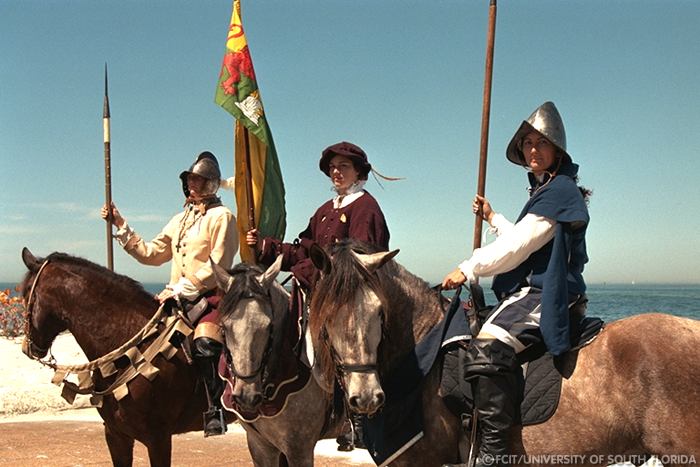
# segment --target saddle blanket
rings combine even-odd
[[[456,295],[443,319],[415,346],[414,351],[408,354],[403,361],[382,383],[386,399],[382,410],[371,417],[362,416],[363,430],[363,440],[370,454],[377,465],[384,466],[388,464],[423,437],[422,386],[423,379],[431,370],[443,346],[455,341],[471,339],[468,322],[458,295]]]

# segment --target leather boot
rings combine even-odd
[[[517,375],[519,368],[515,351],[509,346],[495,339],[474,339],[470,346],[465,364],[465,379],[471,382],[473,391],[475,408],[477,412],[480,437],[480,446],[476,466],[502,467],[508,465],[509,444],[511,431],[518,418],[520,384]]]
[[[221,405],[220,399],[224,389],[223,381],[218,376],[217,369],[219,358],[223,347],[221,343],[206,337],[200,337],[194,340],[194,345],[193,358],[200,377],[204,384],[208,403],[208,407],[207,411],[203,412],[204,432],[205,437],[225,434],[227,430],[227,426]]]

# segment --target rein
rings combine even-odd
[[[129,393],[126,384],[140,373],[151,381],[159,370],[149,362],[159,354],[163,354],[168,359],[172,358],[177,351],[170,341],[172,334],[178,332],[187,337],[193,330],[178,316],[169,316],[164,319],[165,305],[161,305],[150,320],[133,337],[116,349],[96,359],[83,364],[73,365],[58,365],[50,349],[41,349],[32,342],[30,335],[35,290],[37,286],[39,277],[50,261],[46,259],[34,279],[27,302],[25,336],[27,343],[28,357],[54,370],[55,374],[52,380],[54,384],[64,384],[62,396],[71,404],[77,394],[92,394],[95,398],[95,404],[100,405],[101,396],[114,393],[118,401]],[[103,377],[111,376],[118,371],[114,363],[126,355],[132,364],[105,390],[95,391],[92,372],[98,369]],[[137,346],[158,333],[158,336],[142,354]],[[31,346],[40,351],[45,352],[50,356],[47,360],[34,356]],[[65,378],[72,373],[77,374],[79,382],[77,385]],[[162,331],[157,330],[157,324],[166,324]]]

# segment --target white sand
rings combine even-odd
[[[22,338],[10,339],[0,337],[0,423],[55,420],[72,421],[102,421],[96,410],[90,406],[88,397],[78,395],[72,407],[60,396],[61,388],[51,383],[54,371],[25,356],[21,350]],[[77,364],[87,362],[86,358],[72,336],[67,333],[58,336],[52,347],[53,354],[58,364]],[[323,440],[316,444],[315,454],[320,456],[335,457],[350,462],[360,464],[374,463],[366,450],[355,450],[349,453],[338,452],[335,440]],[[244,434],[243,428],[238,424],[229,425],[229,435]]]

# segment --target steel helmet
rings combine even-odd
[[[221,173],[217,159],[211,152],[206,151],[201,153],[200,153],[194,163],[190,166],[189,170],[183,171],[180,175],[180,177],[185,195],[189,197],[190,193],[187,184],[187,176],[190,174],[195,174],[203,177],[208,180],[206,187],[206,194],[214,194],[218,190],[221,177]]]
[[[535,131],[546,137],[570,163],[571,158],[566,149],[566,137],[564,125],[561,117],[554,103],[548,101],[541,105],[532,113],[528,119],[523,122],[515,133],[507,147],[506,155],[509,161],[521,166],[528,167],[521,149],[521,143],[523,138],[530,132]]]

